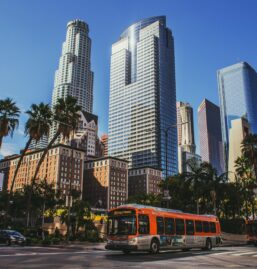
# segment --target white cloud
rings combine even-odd
[[[0,151],[0,155],[4,156],[2,157],[10,155],[17,153],[17,149],[18,149],[17,145],[13,143],[3,143],[1,148]]]

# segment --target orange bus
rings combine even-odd
[[[256,246],[257,246],[257,219],[253,220],[247,220],[246,223],[247,239],[248,243],[253,244]]]
[[[154,254],[158,253],[161,250],[177,249],[188,250],[192,248],[200,248],[210,250],[214,247],[221,244],[221,232],[219,220],[215,215],[201,215],[185,213],[181,211],[141,205],[135,204],[126,204],[110,210],[108,215],[107,238],[107,243],[105,248],[111,250],[121,250],[125,253],[138,250],[147,251]]]

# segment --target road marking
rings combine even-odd
[[[41,256],[54,255],[58,255],[75,254],[90,254],[99,253],[108,252],[104,250],[100,250],[98,251],[85,251],[69,252],[43,252],[35,253],[37,252],[27,253],[22,253],[6,254],[0,254],[0,257],[18,256],[32,256],[39,255],[37,256],[43,255]]]
[[[219,255],[230,254],[234,253],[238,253],[241,251],[227,251],[229,252],[223,251],[225,252],[220,252],[212,254],[213,255],[218,256]]]
[[[234,254],[230,254],[233,256],[241,256],[245,255],[256,254],[257,252],[255,251],[253,252],[242,252]]]

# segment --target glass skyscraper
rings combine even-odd
[[[177,172],[177,139],[176,118],[176,96],[175,73],[174,42],[171,30],[166,27],[166,16],[161,16],[144,19],[133,24],[124,31],[117,42],[112,45],[110,85],[109,120],[109,139],[108,152],[110,156],[114,156],[129,160],[129,166],[134,168],[148,166],[163,169],[163,174],[166,175],[166,165],[165,161],[166,147],[164,130],[173,124],[169,131],[167,147],[168,161],[168,173],[169,175]]]
[[[225,149],[226,165],[227,163],[228,152],[229,142],[229,130],[231,127],[231,121],[239,118],[243,117],[247,118],[252,132],[257,134],[257,73],[247,62],[241,62],[236,64],[226,67],[222,69],[218,70],[218,83],[220,103],[221,121],[222,138],[224,145]]]

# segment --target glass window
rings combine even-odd
[[[145,215],[140,215],[138,216],[139,228],[139,234],[149,234],[150,230],[149,225],[149,216]]]
[[[204,221],[203,224],[203,231],[206,232],[210,232],[209,222]]]
[[[182,219],[178,219],[174,220],[176,221],[176,234],[179,235],[184,235],[185,233],[184,220]]]
[[[196,232],[201,233],[203,231],[202,222],[203,221],[195,221],[195,228]]]
[[[189,235],[194,235],[194,221],[192,220],[186,220],[186,234]]]
[[[212,233],[216,233],[216,223],[214,222],[210,222],[210,230]]]
[[[157,234],[163,234],[164,232],[164,224],[163,217],[156,217],[157,230]]]
[[[175,233],[175,229],[174,220],[173,218],[165,218],[165,234],[173,234]]]

